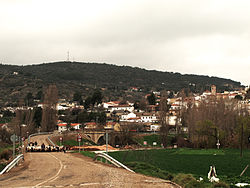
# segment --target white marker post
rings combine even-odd
[[[218,138],[216,145],[217,145],[217,149],[219,149],[220,145],[219,139]]]
[[[11,135],[10,139],[13,143],[13,160],[15,157],[15,144],[16,140],[18,137],[14,134],[12,135]]]
[[[63,138],[61,136],[59,140],[60,140],[60,146],[62,146],[62,142]]]
[[[79,143],[79,154],[80,152],[80,143],[82,139],[81,135],[79,134],[78,133],[77,139]]]

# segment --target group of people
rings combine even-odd
[[[58,146],[46,145],[43,143],[40,145],[37,144],[37,142],[30,142],[26,148],[26,152],[58,152],[62,151],[66,152],[66,148],[63,146]]]

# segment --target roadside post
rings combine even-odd
[[[13,143],[13,158],[15,158],[15,144],[17,140],[18,142],[18,137],[14,134],[12,135],[11,135],[10,139]]]
[[[24,145],[25,137],[22,137],[21,140],[22,140],[21,145],[21,153],[24,153],[23,149],[24,151]]]
[[[77,140],[79,144],[79,154],[80,152],[80,143],[82,139],[82,138],[80,134],[78,134],[77,139]]]
[[[153,146],[157,146],[157,142],[153,142]]]
[[[221,148],[220,147],[220,143],[218,138],[216,145],[217,145],[217,149]]]
[[[108,139],[108,133],[112,131],[114,129],[111,127],[104,127],[106,135],[105,134],[106,138],[105,136],[106,144],[106,154],[108,154],[108,141],[109,137]]]
[[[63,138],[61,137],[59,138],[60,142],[60,146],[62,146],[62,142]]]

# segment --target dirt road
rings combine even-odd
[[[11,172],[0,177],[0,187],[23,187],[44,187],[48,188],[59,187],[92,187],[96,188],[107,187],[122,187],[126,188],[129,187],[133,188],[162,187],[167,187],[171,188],[175,186],[168,182],[163,180],[129,172],[123,169],[113,167],[97,162],[93,162],[92,159],[77,154],[65,153],[62,152],[58,153],[29,153],[25,154],[25,161],[23,165],[24,167],[19,170],[15,169]],[[39,137],[39,142],[46,137]]]

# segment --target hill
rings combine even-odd
[[[201,92],[209,88],[213,84],[215,84],[219,90],[230,90],[241,86],[240,82],[236,82],[229,79],[214,77],[176,73],[170,72],[164,72],[152,70],[147,70],[136,67],[111,65],[109,64],[70,62],[55,62],[45,64],[21,66],[0,64],[0,87],[1,91],[0,96],[0,104],[2,105],[7,102],[12,102],[16,103],[20,98],[24,98],[26,94],[30,92],[34,96],[45,87],[51,83],[55,83],[58,87],[60,97],[71,98],[74,92],[78,91],[87,96],[94,88],[103,88],[104,92],[112,97],[118,97],[123,95],[131,87],[138,87],[142,93],[147,93],[153,90],[166,90],[179,91],[185,87],[194,92]]]

